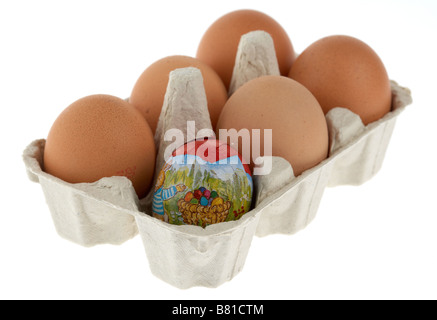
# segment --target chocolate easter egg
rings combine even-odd
[[[242,215],[250,210],[252,201],[253,187],[251,172],[248,166],[237,151],[224,142],[213,139],[201,139],[189,142],[174,151],[160,172],[154,189],[153,206],[153,216],[173,224],[183,224],[196,225],[204,227],[211,224],[239,219]]]

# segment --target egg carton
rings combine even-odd
[[[391,81],[393,98],[392,111],[379,120],[364,126],[359,116],[344,108],[334,108],[326,115],[330,136],[330,152],[328,158],[295,178],[291,164],[281,157],[265,157],[264,161],[271,161],[272,171],[265,175],[254,176],[254,190],[253,209],[237,220],[210,225],[204,228],[190,225],[173,225],[151,217],[152,191],[143,199],[138,199],[131,182],[125,177],[107,177],[93,183],[70,184],[43,171],[44,139],[36,140],[29,144],[23,152],[23,158],[29,179],[40,184],[53,219],[54,225],[60,236],[85,247],[101,244],[119,245],[140,234],[151,271],[155,276],[176,287],[184,289],[196,286],[217,287],[235,277],[243,268],[253,237],[274,234],[293,234],[305,228],[315,217],[325,188],[340,185],[360,185],[374,176],[380,169],[398,116],[412,101],[410,91]],[[179,128],[187,138],[199,134],[213,134],[209,118],[201,73],[195,68],[174,69],[170,74],[168,86],[155,138],[158,150],[155,173],[164,163],[163,150],[171,143],[162,139],[169,128]],[[242,37],[237,55],[231,91],[253,78],[269,74],[279,74],[274,57],[274,47],[270,36],[262,32],[254,32]],[[196,126],[190,127],[187,123],[194,120]]]

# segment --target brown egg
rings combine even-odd
[[[140,111],[148,122],[154,134],[155,133],[164,100],[165,95],[169,78],[169,73],[175,69],[189,67],[196,67],[201,71],[204,83],[206,97],[212,125],[215,126],[221,111],[227,99],[227,91],[223,83],[220,78],[213,69],[204,63],[197,59],[192,57],[179,55],[166,57],[155,62],[146,69],[141,75],[137,81],[129,98],[129,102]]]
[[[155,161],[155,148],[153,136],[150,127],[140,113],[126,101],[110,95],[92,95],[78,100],[65,109],[58,117],[52,126],[47,138],[44,153],[44,170],[49,173],[67,182],[73,183],[94,182],[104,177],[119,176],[126,176],[131,180],[137,194],[142,199],[150,188],[153,176]]]
[[[219,75],[222,79],[226,87],[229,88],[236,57],[238,46],[241,36],[249,32],[259,30],[265,31],[271,35],[273,39],[277,58],[281,75],[286,76],[296,56],[291,42],[286,32],[279,23],[269,16],[261,12],[253,10],[238,10],[227,14],[218,19],[207,29],[200,42],[197,51],[196,57],[211,66]]]
[[[296,176],[324,160],[328,155],[328,129],[324,114],[319,104],[313,95],[303,86],[290,78],[281,76],[263,76],[248,82],[238,89],[228,100],[222,112],[217,125],[217,135],[221,140],[225,140],[219,129],[235,129],[239,131],[243,129],[248,129],[251,135],[251,142],[253,138],[253,129],[261,129],[260,156],[265,155],[263,151],[265,147],[262,133],[266,129],[272,129],[272,155],[282,157],[289,161],[292,166]],[[238,143],[238,151],[243,155],[242,143]],[[252,153],[250,166],[253,167],[254,161],[254,156]]]
[[[289,77],[301,83],[309,89],[318,100],[325,113],[335,107],[347,108],[360,116],[364,124],[378,120],[391,110],[391,93],[390,84],[386,69],[378,56],[367,44],[353,37],[340,35],[325,37],[312,44],[297,58],[289,72]]]

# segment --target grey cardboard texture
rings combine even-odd
[[[364,126],[359,117],[346,108],[334,108],[326,115],[330,136],[330,153],[327,159],[295,178],[290,164],[282,158],[272,157],[264,160],[272,162],[272,171],[266,175],[254,176],[254,188],[253,209],[237,220],[210,225],[205,228],[189,225],[172,225],[151,217],[151,193],[143,199],[138,199],[130,181],[124,177],[107,177],[93,183],[70,184],[44,172],[43,168],[44,138],[30,143],[23,152],[23,159],[29,179],[40,184],[53,219],[54,225],[60,236],[85,247],[101,244],[119,245],[140,234],[151,271],[155,276],[176,287],[183,289],[195,286],[216,287],[231,279],[242,270],[253,238],[279,233],[291,235],[305,228],[315,217],[325,188],[340,185],[360,185],[374,176],[380,170],[398,116],[412,101],[410,91],[391,81],[393,98],[392,111],[379,120]],[[155,140],[158,148],[156,170],[163,164],[163,148],[169,143],[163,140],[163,134],[167,128],[177,127],[187,136],[205,129],[213,135],[200,71],[194,68],[172,70]],[[234,71],[233,91],[254,77],[277,73],[271,39],[265,33],[257,31],[241,38]],[[189,114],[193,114],[190,108],[196,108],[195,131],[190,133],[186,123]]]

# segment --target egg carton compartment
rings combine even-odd
[[[283,169],[272,171],[271,175],[258,177],[258,188],[263,188],[265,184],[270,191],[263,194],[259,189],[256,205],[265,202],[270,203],[261,212],[260,222],[257,228],[256,235],[261,236],[278,233],[285,234],[293,234],[305,228],[315,217],[325,188],[343,185],[360,185],[371,179],[381,168],[394,128],[397,117],[412,102],[409,90],[400,86],[392,80],[393,110],[379,120],[364,127],[360,117],[345,108],[335,108],[328,112],[326,117],[330,134],[330,152],[329,157],[318,165],[304,172],[298,177],[293,177],[292,168],[287,167],[286,161],[281,159]],[[283,182],[274,187],[280,179],[290,180],[281,189]]]
[[[330,153],[328,158],[316,166],[295,177],[291,165],[280,157],[271,157],[273,171],[267,175],[255,176],[254,208],[237,220],[210,225],[205,228],[189,225],[174,225],[163,222],[151,216],[151,193],[143,199],[138,198],[129,179],[122,177],[104,178],[94,183],[70,184],[44,172],[43,168],[44,140],[35,140],[24,150],[23,158],[30,180],[41,184],[56,229],[60,236],[86,247],[107,243],[119,245],[140,233],[152,274],[175,287],[186,289],[195,286],[216,287],[235,277],[243,268],[253,237],[278,233],[293,234],[304,228],[315,218],[325,187],[346,184],[358,185],[368,180],[380,169],[397,117],[411,101],[410,91],[392,82],[393,110],[381,119],[364,127],[358,116],[343,108],[335,108],[326,115],[330,136]],[[207,114],[206,100],[200,71],[194,68],[183,68],[171,72],[166,95],[155,139],[159,146],[155,172],[160,170],[164,162],[163,151],[168,144],[161,137],[168,128],[179,127],[186,136],[211,127]],[[245,38],[241,41],[235,69],[255,71],[243,73],[234,71],[235,77],[245,78],[239,85],[255,77],[275,73],[275,68],[265,67],[272,62],[269,41],[261,41]],[[193,108],[197,117],[194,132],[184,124],[192,120]],[[261,51],[259,45],[266,49]]]
[[[28,176],[31,181],[40,183],[57,232],[62,237],[85,247],[89,247],[100,244],[110,244],[119,245],[139,234],[135,219],[132,215],[121,212],[121,208],[136,210],[139,202],[130,180],[124,177],[116,177],[104,178],[94,183],[85,183],[71,184],[44,172],[43,167],[43,158],[45,143],[44,138],[33,142],[24,150],[23,158]]]

